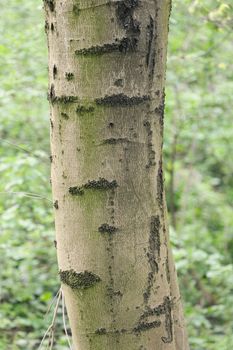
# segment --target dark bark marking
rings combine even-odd
[[[112,226],[108,224],[105,223],[101,225],[98,229],[99,232],[102,233],[106,233],[111,234],[116,233],[118,229],[114,226]]]
[[[75,187],[70,187],[69,189],[69,193],[74,196],[77,195],[83,195],[84,193],[83,187],[73,186]]]
[[[63,112],[62,111],[61,116],[66,120],[70,119],[69,118],[68,114]]]
[[[161,246],[160,237],[160,228],[161,226],[159,216],[152,216],[151,219],[150,226],[150,230],[149,243],[147,255],[148,259],[148,262],[150,266],[150,272],[148,273],[147,282],[147,286],[146,290],[143,295],[145,304],[148,304],[149,299],[151,294],[151,290],[153,286],[155,274],[159,272],[158,262],[160,258],[160,244]]]
[[[56,240],[52,241],[54,242],[54,246],[56,250],[57,248],[57,241]]]
[[[57,67],[55,64],[53,67],[53,79],[56,79],[58,70],[57,71]]]
[[[123,334],[129,332],[127,333],[131,333],[131,330],[130,332],[125,329],[118,329],[108,330],[105,328],[98,328],[95,332],[96,335],[107,335],[112,334],[110,335],[117,334]]]
[[[173,340],[173,333],[172,322],[172,318],[171,311],[172,313],[171,306],[171,302],[168,296],[164,298],[165,316],[165,328],[167,332],[167,336],[161,338],[164,343],[171,343]]]
[[[98,328],[95,332],[95,334],[102,335],[106,334],[107,332],[106,328]]]
[[[161,102],[157,108],[155,108],[155,113],[158,114],[161,128],[161,136],[163,135],[164,123],[164,118],[165,104],[165,100],[166,94],[165,96],[165,91],[163,91],[162,96],[162,98]]]
[[[74,74],[71,72],[67,72],[66,71],[65,76],[68,82],[69,81],[70,81],[74,79]]]
[[[58,211],[59,207],[58,200],[56,200],[53,205],[55,209],[57,209]]]
[[[49,157],[51,164],[53,161],[53,156],[51,154]]]
[[[114,189],[118,187],[116,180],[110,181],[109,181],[104,178],[100,178],[97,180],[90,180],[85,184],[81,186],[70,187],[69,189],[69,193],[73,195],[82,195],[84,194],[84,190],[89,189],[105,190],[109,190]]]
[[[126,30],[127,34],[133,36],[133,35],[138,36],[140,35],[140,23],[133,17],[135,8],[139,5],[139,0],[122,0],[124,1],[119,1],[119,2],[116,6],[116,14],[119,25],[123,27]]]
[[[92,105],[85,106],[83,105],[78,105],[77,110],[76,108],[76,113],[81,115],[90,114],[88,113],[93,113],[95,109]]]
[[[61,282],[69,286],[73,289],[86,289],[91,287],[101,281],[100,277],[93,273],[88,271],[83,271],[85,272],[77,273],[73,269],[69,270],[63,271],[61,269],[59,272]]]
[[[116,4],[116,15],[119,26],[123,27],[123,28],[126,32],[127,38],[126,36],[125,41],[121,50],[120,51],[125,53],[129,51],[136,51],[141,30],[140,29],[140,24],[134,17],[134,12],[136,8],[139,4],[139,0],[124,0],[117,3]]]
[[[51,84],[51,86],[47,98],[48,96],[48,100],[53,104],[57,103],[61,103],[66,104],[75,102],[79,99],[78,98],[77,96],[66,96],[64,95],[60,96],[56,96],[55,91],[55,89],[54,84]]]
[[[88,48],[79,49],[74,52],[78,56],[83,55],[81,56],[102,55],[108,53],[116,52],[127,53],[125,52],[135,51],[137,44],[137,39],[135,38],[129,38],[125,37],[121,39],[116,39],[115,42],[109,43],[108,43],[101,45],[92,46]]]
[[[52,13],[55,9],[55,1],[53,0],[44,0],[45,7],[46,5]]]
[[[162,158],[159,162],[158,172],[157,177],[157,197],[158,203],[161,209],[163,206],[163,200],[164,184],[163,173],[163,169]]]
[[[49,23],[46,19],[45,23],[44,28],[46,35],[48,33],[49,29]]]
[[[92,188],[102,190],[107,190],[114,189],[119,186],[118,185],[116,181],[117,180],[109,181],[104,178],[100,178],[97,180],[92,180],[87,182],[83,187],[86,189],[90,189]]]
[[[156,165],[155,158],[155,152],[153,148],[153,143],[152,141],[153,137],[153,133],[151,127],[151,123],[148,121],[144,121],[144,125],[146,129],[147,133],[148,140],[147,144],[148,148],[148,162],[146,166],[146,168],[149,168]]]
[[[139,333],[145,331],[151,330],[152,329],[157,328],[161,326],[161,321],[155,321],[153,322],[147,323],[143,322],[139,323],[133,330],[135,333]]]
[[[166,275],[168,283],[169,285],[170,283],[170,279],[171,281],[170,274],[169,262],[168,255],[165,262],[165,267]]]
[[[165,329],[167,333],[167,336],[164,336],[161,338],[164,343],[171,343],[173,340],[173,336],[172,317],[172,302],[170,298],[170,297],[165,296],[167,297],[164,297],[164,302],[158,306],[152,309],[150,309],[144,312],[144,313],[140,318],[139,322],[141,322],[145,319],[151,316],[156,316],[158,317],[162,315],[165,315]]]
[[[160,220],[159,216],[153,216],[151,217],[151,221],[150,234],[149,241],[148,258],[152,273],[158,272],[158,260],[160,257],[160,248],[161,244],[160,237],[160,226],[161,228]]]
[[[50,117],[50,124],[52,130],[54,127],[54,125],[52,119]]]
[[[123,87],[124,86],[124,82],[123,79],[117,79],[114,83],[115,86],[119,87]]]
[[[116,106],[125,107],[137,105],[141,104],[151,99],[149,95],[137,96],[133,96],[131,97],[124,94],[115,94],[113,95],[106,95],[105,97],[101,98],[97,98],[95,101],[97,105],[111,106],[112,107]]]
[[[73,7],[73,11],[75,15],[79,15],[81,10],[80,9],[78,4],[75,4]]]
[[[102,143],[107,144],[113,144],[111,145],[121,144],[127,142],[125,143],[131,142],[126,138],[109,138],[102,141],[104,142]]]
[[[146,59],[146,63],[148,68],[149,76],[149,77],[152,81],[154,74],[155,65],[156,51],[156,46],[157,30],[156,25],[157,21],[152,18],[152,16],[150,16],[150,22],[147,27],[148,47]]]

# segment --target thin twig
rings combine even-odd
[[[3,191],[1,192],[0,193],[1,194],[10,194],[11,196],[11,194],[15,195],[13,194],[19,195],[23,195],[23,196],[31,198],[36,199],[46,200],[52,203],[53,203],[52,200],[51,200],[36,193],[24,192],[18,191],[14,192],[16,191]]]
[[[39,350],[41,349],[45,339],[49,333],[49,340],[48,344],[50,344],[50,348],[48,349],[52,350],[52,349],[54,342],[54,331],[57,314],[59,305],[61,299],[62,293],[61,289],[60,288],[58,295],[56,304],[54,310],[52,321],[45,333],[42,339],[38,349]]]
[[[62,297],[62,311],[63,323],[66,336],[67,340],[70,350],[72,350],[72,348],[69,337],[67,330],[65,315],[65,299],[63,291],[61,289]]]
[[[47,310],[45,315],[47,315],[49,313],[54,302],[58,296],[60,292],[60,288],[50,303]]]

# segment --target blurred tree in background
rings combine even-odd
[[[183,297],[192,350],[233,350],[233,217],[232,213],[233,191],[233,146],[232,109],[233,73],[232,65],[233,7],[231,0],[174,0],[170,29],[168,65],[164,155],[167,198],[171,226],[170,231]],[[44,20],[41,1],[1,0],[2,20],[0,30],[1,39],[0,50],[1,81],[0,168],[1,175],[0,194],[1,227],[0,238],[1,289],[0,326],[0,349],[14,350],[37,349],[52,315],[46,314],[49,304],[59,289],[59,283],[54,243],[53,210],[50,191],[49,136],[49,112],[46,100],[47,80],[47,52],[43,27]],[[62,315],[59,309],[55,350],[64,350],[68,348],[62,324]]]

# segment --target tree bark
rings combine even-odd
[[[163,182],[162,152],[164,105],[164,92],[168,23],[171,4],[169,0],[110,0],[45,0],[46,22],[45,28],[48,36],[49,56],[49,97],[51,108],[51,138],[52,186],[54,202],[58,265],[72,332],[74,350],[187,350],[188,346],[183,319],[183,312],[168,240]]]

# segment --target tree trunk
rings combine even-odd
[[[163,182],[162,153],[164,103],[164,91],[168,22],[171,4],[169,0],[110,0],[45,0],[46,21],[49,49],[49,72],[50,86],[48,95],[51,107],[52,186],[54,201],[57,248],[59,272],[65,297],[75,350],[184,350],[188,349],[183,318],[181,302],[168,240]]]

